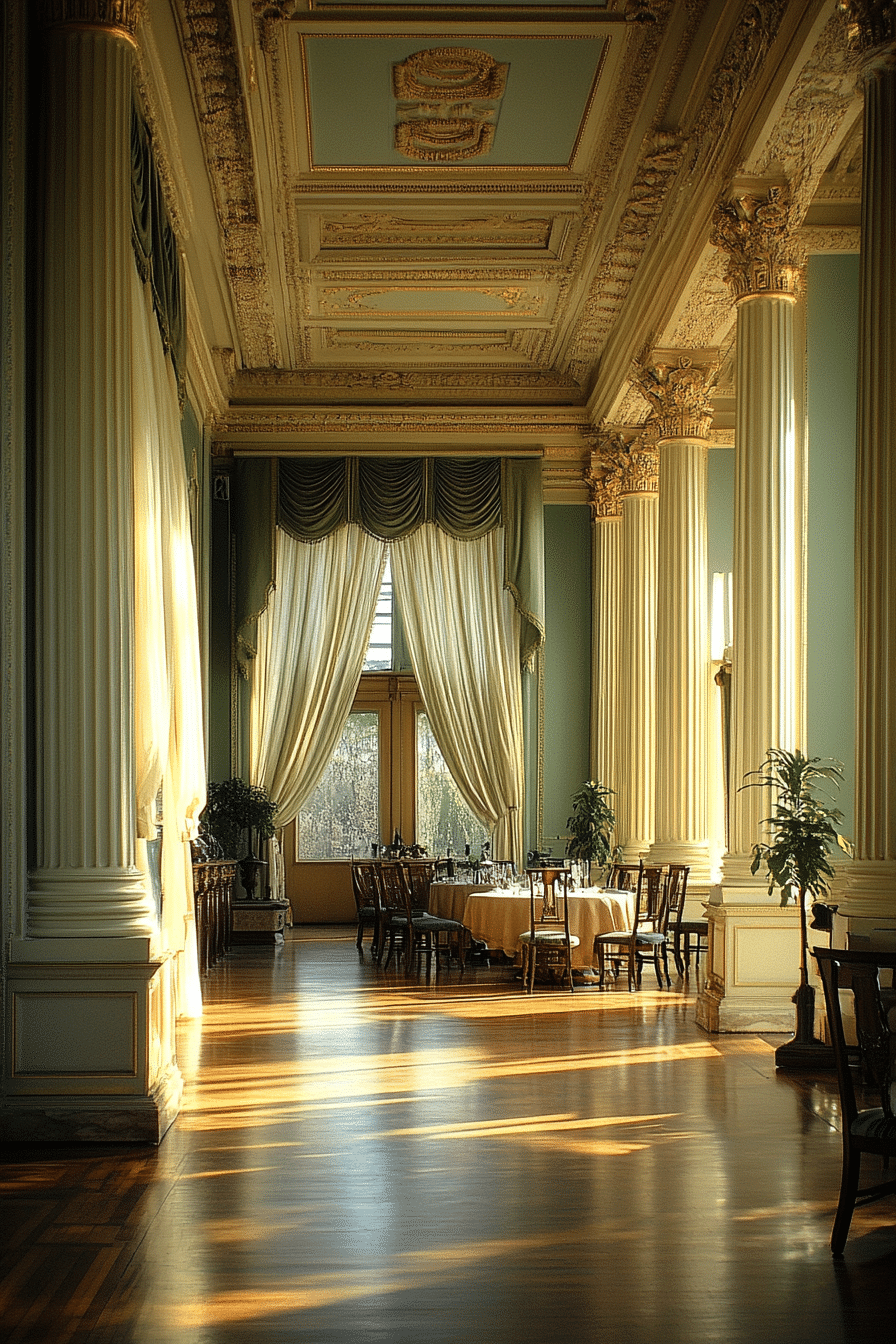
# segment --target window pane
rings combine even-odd
[[[369,854],[372,842],[379,839],[379,715],[374,712],[354,712],[349,716],[340,741],[322,779],[299,815],[299,858],[304,859],[334,859]]]
[[[427,715],[421,712],[417,714],[416,731],[417,786],[416,795],[416,842],[426,846],[431,855],[445,854],[449,847],[453,854],[462,854],[468,843],[473,854],[478,856],[483,842],[489,839],[488,829],[472,813],[462,799],[436,742]]]
[[[390,670],[393,665],[393,639],[392,630],[393,592],[390,562],[387,558],[381,586],[376,605],[374,619],[363,669],[365,671],[375,671]]]

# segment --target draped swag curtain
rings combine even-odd
[[[381,569],[387,542],[391,546],[398,594],[408,631],[412,660],[437,741],[468,805],[493,832],[500,854],[521,855],[522,749],[519,661],[528,666],[543,638],[543,523],[540,462],[533,460],[465,459],[304,459],[279,461],[276,478],[270,463],[241,463],[237,481],[238,604],[245,618],[238,629],[238,655],[245,666],[257,659],[252,682],[251,775],[278,799],[282,824],[292,820],[316,784],[343,728],[359,678],[377,595],[370,573]],[[341,671],[312,666],[323,655],[321,641]],[[359,605],[348,615],[344,589],[357,593]],[[324,600],[321,583],[329,583],[334,597]]]

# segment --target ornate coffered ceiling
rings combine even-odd
[[[650,406],[633,387],[633,368],[656,348],[729,352],[734,314],[723,255],[709,242],[719,200],[784,187],[803,249],[855,247],[861,152],[856,74],[843,17],[832,0],[643,0],[587,0],[583,3],[381,4],[373,0],[145,0],[140,37],[141,86],[189,273],[195,380],[222,451],[310,451],[347,436],[357,450],[533,451],[561,460],[589,459],[597,425],[643,422]]]

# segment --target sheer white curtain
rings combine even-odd
[[[469,807],[494,833],[494,857],[521,862],[522,854],[523,743],[519,649],[519,618],[511,595],[504,587],[504,530],[496,529],[479,540],[456,539],[431,524],[425,524],[410,536],[391,543],[392,569],[412,663],[433,730],[448,767]]]
[[[155,837],[155,798],[162,787],[164,823],[162,852],[163,944],[175,954],[176,1011],[182,1016],[199,1016],[202,1007],[196,944],[190,846],[206,796],[198,617],[185,468],[176,381],[170,360],[165,355],[149,292],[134,268],[132,283],[132,429],[134,452],[135,547],[135,708],[138,834],[144,839]]]
[[[253,783],[264,785],[278,805],[277,824],[282,827],[293,820],[323,774],[346,723],[361,674],[385,561],[385,545],[354,526],[345,526],[319,542],[302,544],[278,528],[274,592],[258,624],[257,654],[252,676],[250,731],[250,775]]]

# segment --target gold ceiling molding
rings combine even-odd
[[[187,59],[198,110],[206,157],[215,170],[211,175],[226,267],[236,302],[243,362],[255,366],[276,366],[280,361],[256,192],[252,145],[244,101],[228,0],[174,0],[179,11]]]
[[[799,292],[801,280],[802,251],[794,225],[794,218],[788,189],[772,185],[763,196],[746,193],[719,204],[714,217],[711,242],[727,255],[726,277],[736,300],[757,295],[774,294],[792,296]]]
[[[683,162],[686,141],[672,133],[659,133],[644,144],[635,179],[612,241],[606,250],[583,312],[570,358],[570,371],[582,370],[593,361],[616,322],[645,251],[653,236],[670,188]]]
[[[443,217],[439,219],[410,218],[388,213],[367,212],[350,216],[323,216],[321,223],[321,248],[355,248],[386,247],[390,250],[443,247],[521,247],[545,249],[550,240],[554,220],[549,216],[532,217],[507,213],[491,216],[486,215],[455,220]]]
[[[726,256],[716,248],[707,247],[693,282],[687,301],[672,330],[669,341],[670,347],[682,349],[704,349],[720,344],[721,335],[733,326],[736,311],[733,304],[730,288],[725,278]]]
[[[521,408],[496,407],[490,410],[461,408],[432,409],[356,408],[231,408],[214,422],[213,439],[222,442],[245,436],[295,436],[351,433],[377,436],[428,435],[479,436],[550,436],[580,440],[589,430],[589,421],[584,409],[540,411]]]
[[[419,320],[428,317],[446,318],[445,308],[422,310],[383,309],[370,304],[370,300],[379,296],[451,292],[447,279],[445,285],[433,286],[429,285],[412,287],[369,286],[362,290],[351,290],[344,286],[331,286],[320,291],[319,310],[327,316],[351,316],[361,313],[396,316],[409,320]],[[532,318],[540,316],[547,298],[543,292],[527,290],[519,286],[490,286],[472,285],[458,292],[473,292],[485,298],[496,300],[504,305],[504,311],[456,308],[451,310],[451,316],[468,320],[473,317],[492,321],[506,313],[518,318]]]
[[[521,371],[508,368],[443,370],[433,369],[399,371],[358,369],[297,371],[288,370],[259,370],[240,373],[235,379],[232,367],[229,381],[231,401],[246,404],[255,401],[268,403],[276,396],[285,400],[319,398],[324,391],[331,396],[341,391],[348,394],[377,392],[425,395],[430,396],[435,392],[452,393],[457,401],[474,394],[513,391],[516,396],[545,397],[580,396],[581,390],[573,380],[557,372],[543,370]]]
[[[377,269],[373,276],[369,267],[362,270],[302,268],[322,281],[340,281],[350,284],[362,284],[370,282],[374,275],[377,282],[402,282],[402,288],[411,285],[418,285],[428,281],[443,281],[447,283],[436,286],[440,290],[457,282],[478,284],[484,281],[492,281],[491,290],[495,283],[550,281],[559,275],[560,268],[542,267],[468,266],[452,268],[444,267],[424,269],[415,268]]]
[[[445,47],[419,51],[392,67],[393,92],[396,102],[395,149],[407,157],[429,163],[453,163],[481,156],[492,149],[500,104],[505,91],[509,65],[495,61],[488,53],[465,47]]]
[[[714,377],[717,370],[717,364],[694,364],[688,356],[680,356],[676,363],[657,362],[641,365],[636,372],[635,383],[653,409],[653,421],[659,442],[676,439],[707,439],[712,423],[714,410],[711,398]]]

